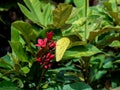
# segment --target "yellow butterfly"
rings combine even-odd
[[[56,53],[55,51],[56,55],[56,60],[57,62],[61,60],[64,54],[70,43],[70,39],[66,37],[64,37],[60,39],[56,42]]]

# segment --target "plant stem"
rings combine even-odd
[[[85,0],[85,17],[87,17],[88,5],[88,0]],[[86,19],[85,28],[85,41],[87,41],[87,26],[88,28],[87,24],[87,20]]]
[[[38,85],[37,84],[36,90],[40,90],[41,87],[40,84],[42,81],[42,79],[46,71],[47,70],[43,68],[40,78]]]
[[[116,6],[116,10],[118,13],[118,4],[117,0],[115,0]]]
[[[88,0],[85,0],[85,17],[87,17],[87,13],[88,5]]]

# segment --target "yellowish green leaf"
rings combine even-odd
[[[115,47],[120,47],[120,41],[116,40],[115,40],[108,46]]]
[[[73,47],[67,50],[64,54],[63,59],[67,59],[76,58],[80,58],[82,56],[91,56],[100,52],[101,52],[98,48],[93,45],[89,44],[85,46],[79,46]]]

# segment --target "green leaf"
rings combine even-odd
[[[116,24],[120,25],[120,20],[119,13],[117,12],[113,12],[109,11],[110,16],[115,20],[115,24]]]
[[[82,82],[78,82],[76,83],[64,85],[62,90],[93,90],[90,86]]]
[[[88,38],[91,43],[97,36],[98,36],[107,32],[114,30],[115,31],[119,31],[120,29],[120,27],[118,26],[116,27],[104,27],[103,29],[99,30],[95,30],[90,32],[89,37],[90,38]]]
[[[110,3],[112,3],[112,7],[113,11],[117,12],[119,7],[118,5],[120,2],[119,0],[115,1],[117,0],[109,0]]]
[[[72,42],[70,46],[71,47],[82,45],[86,45],[88,43],[85,41],[74,41],[76,42]]]
[[[104,70],[100,70],[102,71],[98,71],[95,75],[95,78],[98,80],[105,74],[108,72]]]
[[[117,82],[112,81],[112,88],[118,87],[117,86]],[[114,90],[115,89],[113,89],[113,90]]]
[[[14,65],[9,56],[8,55],[4,55],[6,56],[0,58],[0,67],[5,68],[11,69]]]
[[[76,7],[81,9],[81,13],[80,11],[79,16],[83,16],[81,17],[85,16],[85,11],[86,3],[89,3],[88,2],[88,0],[73,0],[74,3]],[[86,1],[87,1],[87,2],[86,2]]]
[[[65,36],[69,38],[71,42],[69,48],[76,46],[85,45],[88,43],[85,41],[81,41],[80,36],[77,35],[77,32],[76,34],[68,32],[68,36],[67,34],[63,36]]]
[[[41,2],[38,0],[24,0],[25,3],[27,7],[26,7],[19,3],[18,4],[22,12],[30,19],[37,24],[44,28],[46,26],[51,23],[51,13],[52,15],[51,9],[51,5],[49,4],[45,4]]]
[[[103,64],[105,60],[105,55],[104,54],[100,54],[96,56],[92,56],[90,60],[90,65],[96,66],[95,65],[99,68],[102,68]]]
[[[51,88],[43,89],[44,90],[54,90],[54,87],[49,87]]]
[[[47,83],[43,85],[42,88],[47,88],[49,84]]]
[[[18,88],[17,85],[12,82],[8,81],[3,81],[1,82],[0,83],[0,90],[22,90]]]
[[[114,36],[110,35],[105,35],[105,37],[101,40],[97,42],[97,47],[102,48],[103,48],[108,45],[110,46],[109,43],[110,45],[113,41],[120,40],[120,36],[116,36],[112,35]],[[117,46],[116,48],[118,48]]]
[[[120,60],[116,60],[112,63],[120,63]]]
[[[27,67],[23,67],[22,70],[25,74],[29,72],[31,70]]]
[[[71,13],[72,9],[72,6],[67,4],[61,4],[63,3],[59,4],[57,8],[53,11],[53,25],[57,28],[61,28],[65,23],[69,17]]]
[[[116,40],[115,40],[108,46],[113,47],[120,47],[120,41]]]
[[[75,83],[67,84],[62,86],[58,86],[58,85],[54,87],[51,87],[44,90],[93,90],[89,85],[83,82],[77,82]]]
[[[85,46],[79,46],[68,49],[65,53],[63,57],[63,59],[76,58],[80,58],[82,56],[90,56],[98,53],[101,52],[99,49],[92,45],[89,44]]]
[[[112,11],[112,4],[108,2],[103,2],[103,3],[105,7],[108,11]]]
[[[24,48],[20,42],[19,41],[17,42],[18,41],[14,42],[16,41],[11,41],[10,44],[12,48],[12,50],[18,58],[20,61],[24,62],[28,62],[28,59],[27,54],[24,49]]]
[[[110,0],[109,2],[105,2],[103,3],[105,7],[107,9],[107,11],[112,18],[112,19],[114,19],[115,24],[117,24],[120,25],[120,22],[119,21],[120,21],[119,13],[118,13],[118,6],[115,4],[119,2],[116,2],[116,0]],[[110,3],[109,3],[110,2]]]
[[[20,35],[18,31],[15,27],[11,26],[11,41],[19,41],[20,39]]]
[[[72,12],[69,18],[68,17],[68,22],[73,20],[73,22],[76,17],[77,16],[78,16],[80,12],[82,9],[83,8],[74,8],[76,9],[72,10]]]
[[[112,89],[113,90],[120,90],[120,86],[117,87]]]
[[[85,25],[86,19],[86,18],[80,18],[72,23],[75,25],[80,26],[82,26],[84,23]]]
[[[12,29],[13,31],[12,31],[12,34],[13,36],[12,36],[12,40],[14,39],[14,40],[19,40],[19,39],[15,39],[15,38],[17,38],[17,36],[16,35],[13,35],[13,34],[17,34],[18,35],[18,38],[19,38],[19,35],[18,32],[14,30],[18,30],[23,38],[26,42],[29,45],[31,41],[35,42],[36,39],[37,38],[37,35],[31,25],[28,23],[27,22],[23,22],[23,21],[16,21],[16,22],[12,23]]]
[[[81,7],[85,6],[85,0],[73,0],[73,1],[76,6],[77,7]]]
[[[19,87],[23,87],[24,86],[22,80],[19,78],[14,78],[13,77],[12,82],[17,82],[17,83]]]
[[[9,78],[1,73],[0,74],[0,78],[6,80],[6,81],[10,81],[10,78]]]
[[[103,65],[103,68],[110,69],[108,68],[113,68],[113,63],[110,61],[106,63]]]
[[[64,38],[59,39],[56,43],[56,61],[60,61],[62,58],[64,54],[70,43],[70,42],[69,38],[64,37]]]
[[[64,4],[65,3],[72,3],[74,1],[72,0],[65,0]]]

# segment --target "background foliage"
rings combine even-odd
[[[17,18],[17,22],[15,19],[9,23],[14,22],[10,24],[11,28],[11,39],[9,39],[9,43],[12,51],[9,49],[10,52],[0,58],[0,90],[24,90],[29,89],[34,90],[67,90],[65,89],[72,90],[109,90],[119,88],[120,84],[119,75],[120,71],[119,67],[120,61],[120,52],[119,54],[120,46],[120,22],[119,24],[120,19],[119,14],[120,10],[119,8],[120,0],[100,0],[93,3],[96,6],[89,6],[91,5],[89,0],[65,0],[64,3],[59,3],[54,1],[46,0],[25,0],[22,2],[18,2],[18,6],[23,14],[22,18]],[[39,50],[35,45],[38,38],[42,39],[46,38],[46,32],[50,31],[54,31],[53,39],[56,43],[55,58],[53,62],[52,67],[46,70],[40,67],[40,64],[36,60],[36,56]],[[4,19],[1,15],[1,22],[6,23]],[[6,37],[2,34],[0,34],[0,37]],[[6,10],[4,6],[1,11]],[[43,54],[44,52],[39,53]],[[9,9],[9,7],[6,8]]]

